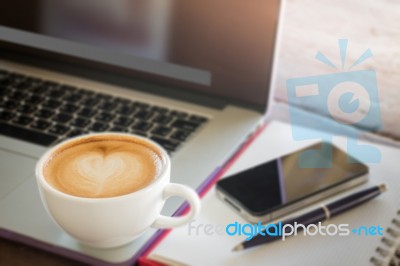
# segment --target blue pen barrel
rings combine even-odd
[[[295,223],[302,225],[306,227],[310,224],[314,224],[326,219],[325,211],[321,208],[314,210],[303,215],[286,221],[284,223],[280,222],[275,224],[274,228],[277,228],[278,232],[270,232],[274,235],[269,235],[264,229],[263,234],[259,234],[254,237],[249,241],[244,242],[243,245],[246,248],[275,241],[278,240],[282,240],[282,230],[288,235],[292,234],[290,232],[295,225]],[[301,231],[303,228],[299,227],[298,231]],[[292,227],[284,226],[286,225],[292,225]]]
[[[381,194],[381,191],[382,187],[380,186],[378,187],[374,187],[358,192],[329,204],[327,206],[331,214],[331,216],[335,216],[352,208],[362,204]]]
[[[284,222],[286,224],[290,224],[294,225],[295,223],[300,224],[302,224],[306,226],[310,224],[314,224],[319,222],[322,221],[326,220],[327,217],[326,216],[325,212],[322,208],[318,208],[318,209],[308,212],[307,213]]]
[[[240,249],[244,249],[283,239],[283,235],[290,236],[294,226],[299,231],[311,224],[316,224],[336,215],[340,214],[366,202],[381,194],[381,192],[386,191],[386,187],[383,183],[382,185],[373,187],[353,194],[333,202],[325,206],[316,209],[300,216],[275,224],[271,224],[275,226],[266,225],[266,227],[276,228],[277,231],[271,233],[268,228],[248,241],[243,242],[239,245]]]

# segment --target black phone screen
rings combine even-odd
[[[348,156],[346,153],[331,145],[326,143],[320,143],[254,167],[219,181],[217,184],[217,188],[237,201],[251,213],[260,215],[267,213],[285,205],[290,204],[323,191],[364,174],[368,172],[368,167],[365,165]],[[308,150],[321,150],[323,146],[332,152],[329,156],[325,153],[321,153],[321,156],[316,159],[325,167],[307,167],[300,164],[300,155]]]

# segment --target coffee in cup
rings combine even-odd
[[[71,236],[86,245],[101,248],[115,247],[126,244],[143,234],[149,227],[158,228],[172,228],[186,224],[196,217],[200,210],[200,201],[195,191],[189,187],[181,184],[170,183],[171,161],[166,151],[156,143],[148,139],[138,136],[120,133],[97,133],[73,138],[60,143],[46,152],[36,165],[36,179],[43,204],[49,214],[58,225]],[[160,214],[166,199],[175,196],[182,197],[190,203],[190,211],[181,217],[168,217]]]
[[[157,150],[148,143],[132,137],[102,135],[88,139],[72,141],[56,150],[51,154],[45,163],[43,173],[46,180],[49,184],[58,190],[69,195],[90,198],[99,198],[120,196],[134,192],[143,188],[152,182],[159,175],[165,160]]]

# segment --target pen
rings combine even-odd
[[[305,226],[318,223],[327,220],[332,217],[342,213],[349,210],[370,200],[376,197],[386,190],[386,184],[382,184],[355,193],[338,200],[326,205],[320,207],[307,213],[289,220],[282,222],[282,224],[290,224],[292,225],[296,222]],[[259,234],[249,240],[242,242],[234,247],[232,251],[239,251],[256,246],[269,243],[282,238],[278,236],[271,236],[267,234]]]

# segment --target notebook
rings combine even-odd
[[[376,253],[370,258],[370,262],[374,265],[379,266],[388,265],[393,266],[400,265],[400,210],[398,210],[396,215],[388,222],[387,232],[386,236],[381,238],[381,243],[376,248]]]
[[[395,249],[395,243],[386,258],[375,251],[377,247],[385,245],[382,241],[382,236],[361,236],[351,235],[344,237],[305,236],[301,235],[285,240],[241,252],[231,252],[232,247],[244,240],[243,236],[232,236],[197,234],[193,232],[189,235],[187,226],[173,230],[149,255],[151,257],[156,255],[172,259],[188,265],[374,265],[370,260],[372,255],[376,260],[389,261]],[[400,215],[395,215],[400,205],[398,194],[400,188],[398,159],[400,155],[400,150],[385,145],[377,145],[382,154],[382,161],[378,164],[370,164],[369,180],[367,184],[341,194],[325,201],[326,203],[349,194],[357,190],[382,183],[387,185],[388,191],[375,199],[339,216],[333,218],[328,222],[337,224],[346,223],[353,227],[364,225],[368,226],[379,225],[384,228],[384,238],[399,243],[399,239],[390,235],[391,230],[395,230],[397,226],[391,222],[394,215],[400,220]],[[278,122],[271,122],[226,173],[227,176],[269,160],[276,156],[291,152],[302,147],[310,145],[310,142],[299,142],[292,139],[290,124]],[[211,189],[202,200],[202,211],[199,217],[192,225],[207,224],[227,224],[236,221],[242,223],[246,222],[228,208],[216,197],[214,189]],[[333,142],[343,149],[346,144],[346,139],[338,136]],[[315,208],[314,204],[309,208]]]

